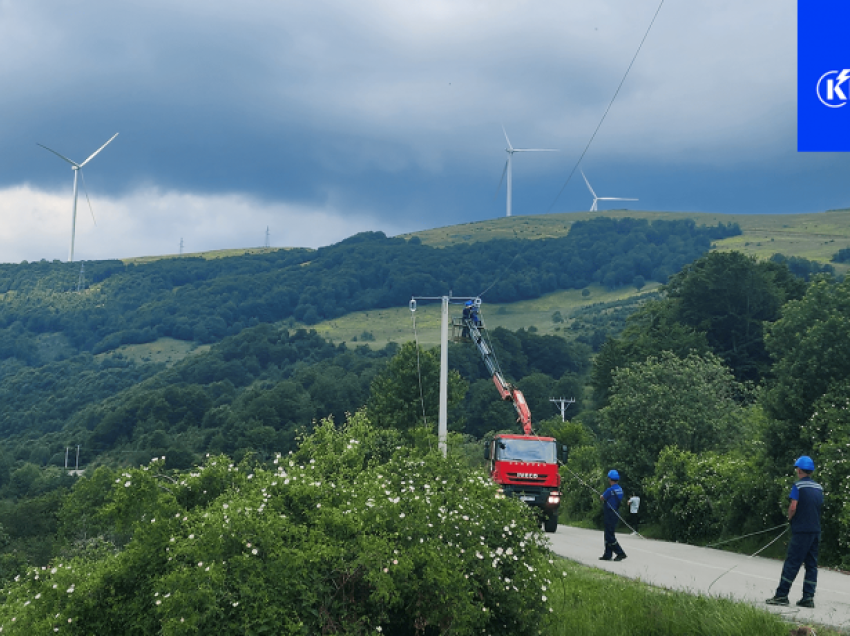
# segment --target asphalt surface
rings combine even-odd
[[[682,590],[693,594],[727,597],[754,605],[784,616],[790,621],[827,625],[850,633],[850,576],[836,572],[819,569],[814,609],[799,608],[794,605],[801,596],[804,568],[798,574],[789,596],[791,602],[788,607],[767,606],[764,601],[773,595],[778,584],[782,567],[782,561],[736,554],[719,550],[661,541],[630,535],[629,531],[617,533],[618,540],[628,558],[619,562],[598,560],[604,551],[603,532],[563,526],[559,526],[557,533],[549,535],[554,553],[571,560],[664,588]],[[765,534],[766,544],[777,533]]]

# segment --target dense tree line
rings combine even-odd
[[[711,241],[741,232],[737,226],[698,227],[690,220],[657,221],[600,219],[575,223],[566,237],[543,240],[497,240],[439,249],[376,232],[362,233],[321,250],[286,250],[224,259],[178,258],[126,266],[117,261],[89,262],[85,271],[87,286],[84,292],[73,291],[79,278],[76,264],[42,262],[0,266],[0,351],[32,361],[34,355],[21,349],[22,337],[61,331],[75,349],[99,353],[112,350],[123,344],[150,342],[162,336],[212,343],[256,324],[292,318],[308,325],[355,311],[402,305],[414,294],[436,295],[450,288],[459,294],[476,295],[496,281],[487,295],[492,302],[510,302],[532,298],[560,289],[580,289],[593,282],[612,288],[633,283],[636,277],[661,282],[709,249]]]

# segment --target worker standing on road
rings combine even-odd
[[[789,496],[790,502],[788,513],[792,534],[783,568],[779,585],[774,596],[766,601],[767,604],[785,606],[789,604],[788,594],[801,565],[805,566],[802,597],[795,605],[814,609],[814,597],[817,580],[817,561],[821,528],[820,517],[823,500],[823,487],[814,481],[811,476],[816,468],[813,461],[809,456],[801,456],[794,464],[798,480],[792,487]]]
[[[608,472],[609,486],[600,497],[603,503],[605,552],[598,560],[612,560],[612,554],[616,554],[613,560],[620,561],[626,558],[627,556],[617,541],[615,533],[619,520],[617,511],[624,496],[623,490],[618,483],[620,478],[618,471],[613,469]]]
[[[640,507],[640,497],[635,494],[634,493],[627,502],[629,506],[629,511],[632,516],[634,524],[634,530],[631,535],[637,535],[637,528],[639,527],[640,519],[640,515],[639,511]]]

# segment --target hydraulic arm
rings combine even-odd
[[[478,349],[498,391],[502,399],[512,403],[517,414],[525,435],[532,435],[531,415],[529,408],[521,391],[505,380],[498,368],[494,354],[482,337],[481,326],[476,314],[472,314],[463,318],[463,323],[468,332],[471,339]]]

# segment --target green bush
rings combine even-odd
[[[654,475],[645,481],[647,501],[651,517],[659,523],[663,538],[683,542],[696,542],[710,540],[731,534],[743,534],[781,523],[782,483],[762,480],[756,485],[756,475],[764,474],[764,470],[758,467],[755,459],[745,459],[741,454],[733,452],[722,454],[711,452],[696,454],[672,446],[664,449],[659,456]]]
[[[561,469],[563,499],[560,506],[569,519],[574,520],[586,519],[590,516],[601,516],[601,507],[598,498],[586,484],[596,488],[603,482],[604,474],[599,461],[599,451],[593,446],[578,446],[570,449],[568,462]]]
[[[822,533],[821,554],[825,561],[834,563],[845,569],[850,568],[850,382],[845,382],[837,385],[815,404],[814,412],[810,420],[803,428],[803,436],[808,438],[813,449],[811,453],[817,468],[813,478],[824,486],[825,499],[822,514]]]
[[[435,452],[423,454],[399,445],[398,432],[374,429],[360,413],[339,428],[327,420],[302,442],[297,454],[278,457],[270,467],[257,466],[246,460],[237,466],[224,456],[210,457],[204,466],[190,473],[166,475],[162,458],[145,467],[116,474],[100,515],[122,522],[116,532],[129,525],[133,536],[122,551],[95,559],[79,557],[41,569],[32,569],[6,587],[0,613],[3,634],[47,634],[59,628],[65,634],[375,634],[537,634],[549,605],[547,597],[549,559],[545,538],[527,507],[513,499],[495,499],[495,486],[483,472]]]

